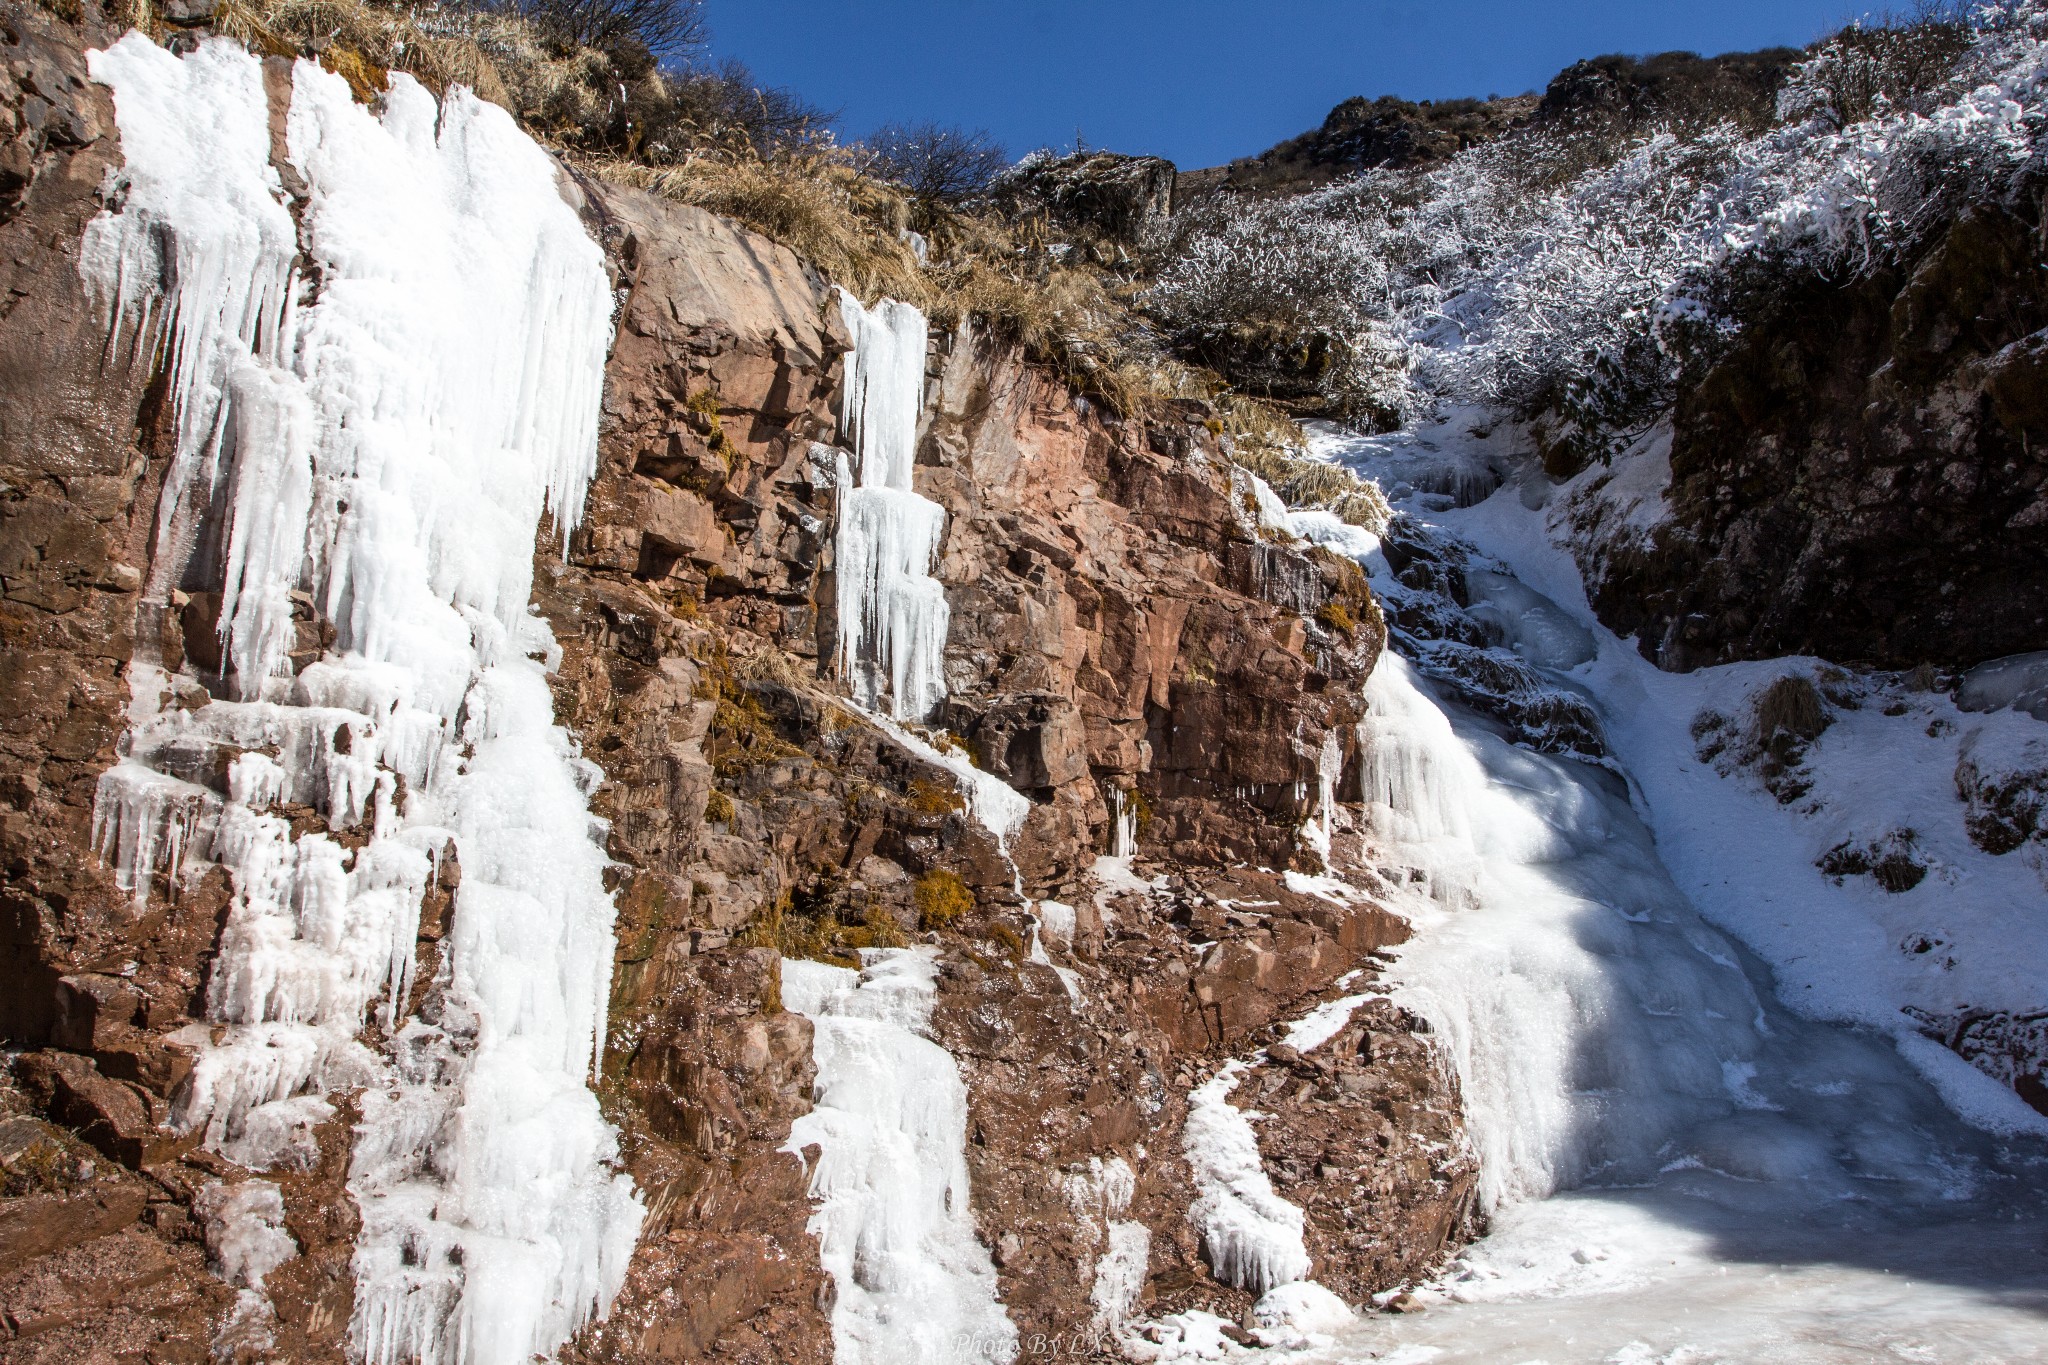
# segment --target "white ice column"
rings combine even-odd
[[[862,705],[878,710],[886,693],[890,714],[899,719],[923,719],[945,695],[943,656],[950,616],[942,585],[930,573],[944,530],[944,509],[912,491],[917,423],[922,406],[927,330],[925,316],[911,305],[885,299],[870,311],[842,289],[839,307],[855,345],[847,355],[842,429],[855,451],[857,469],[841,471],[836,549],[840,669]]]
[[[91,61],[115,95],[128,193],[88,231],[81,268],[108,310],[115,354],[134,337],[172,356],[179,439],[164,493],[153,582],[190,564],[201,514],[220,508],[222,585],[223,699],[193,710],[157,711],[158,673],[139,670],[126,759],[101,780],[98,828],[138,896],[161,861],[223,865],[234,891],[207,1005],[213,1022],[177,1118],[227,1156],[257,1167],[306,1160],[332,1088],[362,1090],[350,1187],[363,1215],[354,1255],[354,1351],[363,1361],[511,1365],[554,1352],[618,1292],[643,1214],[588,1082],[602,1050],[614,944],[603,837],[587,800],[602,776],[556,721],[547,675],[561,651],[531,603],[533,557],[545,516],[562,537],[575,528],[592,473],[612,301],[601,254],[558,189],[559,167],[504,112],[457,87],[441,100],[398,73],[375,113],[313,62],[296,64],[284,142],[305,196],[296,223],[284,205],[259,61],[219,39],[181,60],[133,33]],[[422,993],[412,979],[422,898],[452,854],[462,871],[435,977]],[[337,633],[324,658],[294,661],[294,605],[311,596]],[[169,776],[208,749],[236,755],[225,794]],[[281,801],[315,806],[333,830],[367,829],[366,844],[302,832],[268,809]]]
[[[1009,1361],[1017,1354],[1017,1332],[998,1300],[995,1270],[974,1229],[965,1156],[967,1095],[953,1058],[927,1035],[937,982],[933,949],[869,951],[863,972],[795,959],[782,963],[784,1001],[815,1024],[816,1106],[794,1123],[786,1151],[817,1153],[810,1180],[816,1208],[809,1225],[835,1289],[832,1324],[837,1365],[963,1365]]]

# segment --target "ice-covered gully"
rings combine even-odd
[[[225,867],[234,888],[192,1084],[176,1118],[224,1156],[255,1170],[307,1163],[334,1089],[362,1089],[349,1186],[360,1212],[351,1343],[359,1359],[500,1363],[552,1352],[616,1294],[643,1214],[587,1081],[602,1047],[613,944],[601,836],[586,802],[598,774],[554,721],[546,674],[560,651],[529,603],[534,546],[545,513],[563,536],[576,525],[592,472],[611,301],[600,255],[558,187],[556,166],[502,111],[455,89],[444,102],[397,74],[379,115],[355,103],[342,80],[303,60],[292,71],[283,139],[298,198],[271,159],[272,107],[258,59],[218,39],[179,59],[133,33],[92,59],[93,76],[113,89],[126,163],[115,204],[90,226],[81,267],[106,311],[109,364],[163,362],[171,381],[177,445],[162,492],[146,610],[171,610],[187,567],[210,555],[225,569],[217,674],[135,664],[125,758],[101,780],[96,811],[101,844],[138,900],[207,862]],[[453,885],[452,914],[426,980],[416,980],[414,945],[429,889]],[[220,1202],[273,1264],[292,1249],[254,1196]],[[227,764],[226,799],[188,776]],[[320,829],[280,813],[285,803],[318,811]],[[241,1274],[259,1292],[265,1264]]]

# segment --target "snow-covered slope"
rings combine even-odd
[[[1922,1035],[1920,1016],[1966,999],[2017,1005],[2040,979],[2042,890],[2030,863],[1971,845],[1953,780],[1958,755],[2025,749],[2031,717],[1967,715],[1888,679],[1833,677],[1807,659],[1665,676],[1593,620],[1548,505],[1568,500],[1513,458],[1512,431],[1465,412],[1447,425],[1374,441],[1320,435],[1317,450],[1371,475],[1385,446],[1399,446],[1397,521],[1382,547],[1305,516],[1295,530],[1358,553],[1388,605],[1397,650],[1463,637],[1469,654],[1435,657],[1441,689],[1401,657],[1386,658],[1369,685],[1364,797],[1377,858],[1420,875],[1393,878],[1418,931],[1393,972],[1397,999],[1431,1019],[1458,1066],[1495,1230],[1411,1299],[1430,1313],[1365,1322],[1317,1359],[1853,1361],[1889,1355],[1942,1361],[2039,1359],[2040,1274],[2030,1246],[2048,1224],[2042,1118],[1993,1077]],[[1702,709],[1745,717],[1769,680],[1810,671],[1831,723],[1796,756],[1811,785],[1781,803],[1756,760],[1720,765],[1700,753]],[[1910,818],[1926,830],[1928,899],[1814,866],[1844,834]],[[1583,698],[1596,725],[1593,753],[1531,735],[1518,721],[1548,688]],[[1485,671],[1517,661],[1530,669],[1529,693],[1497,709]],[[1938,923],[1951,950],[1898,942]],[[1476,470],[1491,470],[1502,486],[1468,506]],[[1654,505],[1649,476],[1625,491],[1631,509]],[[1426,481],[1412,477],[1420,458],[1440,458],[1449,471]],[[1451,701],[1453,687],[1474,689],[1489,715]],[[1772,770],[1780,793],[1806,781]]]
[[[1595,699],[1607,754],[1629,778],[1664,865],[1703,915],[1744,942],[1770,965],[1785,1003],[1801,1015],[1880,1029],[1970,1119],[1996,1131],[2048,1133],[2048,1121],[1926,1036],[1971,1012],[2031,1013],[2048,1005],[2048,886],[2039,842],[1994,855],[1972,839],[1957,772],[1968,763],[1984,774],[2025,773],[2042,768],[2048,726],[2015,709],[1974,713],[1898,674],[1858,674],[1809,658],[1715,666],[1687,674],[1662,673],[1594,619],[1566,541],[1574,534],[1613,534],[1654,522],[1667,450],[1654,432],[1618,461],[1557,486],[1511,459],[1514,428],[1466,410],[1402,438],[1319,437],[1319,453],[1370,473],[1390,443],[1410,462],[1423,442],[1448,467],[1490,469],[1514,481],[1471,507],[1423,494],[1402,504],[1410,515],[1471,547],[1570,618],[1595,646],[1593,656],[1545,673],[1554,685]],[[1760,698],[1775,680],[1788,676],[1812,680],[1826,720],[1817,736],[1791,746],[1793,762],[1762,751],[1756,736]],[[1888,851],[1890,840],[1922,871],[1914,885],[1895,893],[1831,849]],[[1561,661],[1497,624],[1492,632],[1536,666]],[[1398,628],[1404,586],[1390,588]],[[1523,619],[1544,614],[1533,600]]]

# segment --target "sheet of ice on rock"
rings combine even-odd
[[[555,722],[546,673],[560,651],[530,604],[532,560],[545,513],[563,536],[576,524],[593,464],[611,302],[600,254],[557,187],[557,166],[505,113],[457,88],[443,102],[397,73],[376,114],[315,63],[296,64],[284,141],[304,193],[296,223],[270,159],[271,123],[259,61],[222,39],[179,59],[133,33],[91,59],[94,77],[113,88],[125,159],[122,196],[88,230],[80,268],[109,315],[110,357],[169,355],[178,430],[145,607],[162,610],[180,572],[221,583],[221,674],[179,684],[206,704],[161,709],[167,674],[139,660],[124,760],[101,779],[95,815],[101,843],[138,899],[158,873],[221,864],[234,891],[206,1006],[223,1033],[205,1036],[176,1120],[233,1160],[264,1169],[307,1164],[332,1089],[362,1087],[349,1186],[362,1214],[354,1255],[354,1351],[368,1361],[513,1362],[552,1352],[617,1293],[642,1213],[587,1080],[602,1046],[613,944],[602,835],[587,803],[599,775]],[[417,990],[412,968],[422,897],[452,856],[462,873],[435,978]],[[277,803],[307,804],[363,841],[294,830]],[[331,647],[305,649],[306,602],[335,626]]]
[[[1505,612],[1500,645],[1598,702],[1616,767],[1542,754],[1509,742],[1499,724],[1449,703],[1392,653],[1369,681],[1361,797],[1381,859],[1423,873],[1403,907],[1419,930],[1389,975],[1400,1002],[1428,1018],[1457,1065],[1494,1230],[1413,1296],[1421,1311],[1368,1317],[1310,1360],[1674,1362],[2028,1361],[2048,1359],[2048,1154],[2018,1097],[1952,1055],[1921,1057],[1911,1027],[1855,1028],[1830,1019],[1898,1017],[1859,962],[1860,939],[1810,860],[1773,862],[1777,803],[1643,737],[1657,723],[1684,731],[1699,693],[1712,679],[1664,681],[1590,618],[1569,559],[1549,545],[1540,498],[1515,483],[1465,509],[1477,484],[1453,497],[1454,472],[1492,463],[1436,431],[1446,474],[1419,471],[1419,440],[1395,443],[1411,496],[1400,502],[1427,534],[1459,533],[1510,576],[1472,599]],[[1730,878],[1751,877],[1758,862],[1778,870],[1785,913],[1802,903],[1840,938],[1831,1004],[1780,1000],[1785,983],[1825,976],[1828,960],[1760,959],[1747,944],[1746,907],[1691,871],[1702,834],[1675,803],[1691,792],[1712,820],[1748,820],[1749,839],[1715,846]],[[1392,582],[1376,545],[1354,546],[1375,582]],[[1373,442],[1349,440],[1340,454],[1370,475]],[[1840,1009],[1851,981],[1867,991],[1868,1016]],[[1809,950],[1826,952],[1828,937],[1807,926]],[[1301,534],[1343,534],[1300,517]],[[1689,869],[1682,890],[1668,858]]]
[[[854,344],[847,356],[842,428],[855,449],[854,465],[840,467],[835,547],[838,588],[838,665],[859,703],[870,710],[886,708],[896,720],[923,720],[945,693],[943,659],[950,618],[944,588],[930,573],[944,529],[944,509],[913,491],[916,434],[923,401],[928,328],[924,315],[912,305],[883,299],[871,310],[841,289],[839,307]]]
[[[967,1095],[955,1061],[928,1033],[937,984],[934,949],[867,950],[862,971],[788,958],[781,964],[783,1004],[813,1020],[816,1106],[794,1123],[786,1150],[812,1161],[810,1189],[816,1208],[809,1225],[834,1288],[831,1316],[837,1365],[963,1365],[1011,1361],[1018,1352],[1017,1332],[997,1298],[996,1270],[975,1231],[965,1158]]]

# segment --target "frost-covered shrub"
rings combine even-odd
[[[1628,427],[1666,400],[1675,367],[1659,333],[1673,284],[1698,260],[1701,239],[1720,216],[1719,188],[1737,145],[1732,130],[1721,128],[1690,140],[1663,133],[1639,143],[1611,165],[1592,170],[1532,204],[1496,263],[1446,303],[1445,313],[1465,328],[1460,345],[1431,348],[1419,368],[1424,384],[1437,391],[1529,413],[1552,413],[1554,440]]]
[[[1225,200],[1183,212],[1145,304],[1183,351],[1262,393],[1298,399],[1319,395],[1351,415],[1398,421],[1405,384],[1404,346],[1389,333],[1388,260],[1379,237],[1344,206],[1310,195],[1277,201]]]
[[[1627,124],[1541,121],[1472,149],[1432,171],[1371,173],[1294,199],[1234,203],[1193,218],[1171,243],[1148,304],[1184,346],[1253,333],[1336,338],[1335,361],[1312,379],[1331,407],[1351,417],[1400,414],[1443,400],[1498,405],[1535,420],[1564,472],[1606,452],[1660,415],[1685,369],[1708,364],[1764,299],[1801,280],[1844,280],[1904,259],[1972,202],[2011,202],[2041,180],[2048,127],[2048,0],[2011,0],[1968,17],[1929,11],[1912,24],[1844,30],[1795,66],[1780,93],[1780,122],[1758,132],[1753,118],[1632,133]]]
[[[1972,31],[1959,6],[1935,7],[1918,16],[1916,22],[1849,26],[1818,46],[1792,73],[1777,95],[1779,120],[1798,124],[1820,117],[1840,129],[1892,110],[1928,112],[1928,103],[1950,79],[1960,58],[1971,47]]]
[[[1343,333],[1365,324],[1384,303],[1389,271],[1372,235],[1346,216],[1326,212],[1319,195],[1278,201],[1227,201],[1209,210],[1206,219],[1188,229],[1184,246],[1161,273],[1151,295],[1152,308],[1167,325],[1181,331],[1234,328],[1251,323],[1277,323],[1301,330],[1320,329]]]

